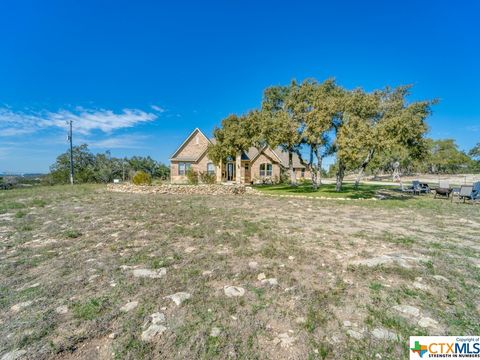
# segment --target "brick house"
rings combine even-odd
[[[186,139],[171,156],[170,173],[172,183],[187,183],[187,170],[192,169],[199,173],[204,172],[215,175],[217,183],[227,182],[248,183],[279,182],[282,171],[288,170],[288,153],[284,152],[280,148],[272,149],[267,146],[260,149],[253,147],[234,158],[230,159],[222,164],[214,164],[208,157],[207,149],[209,144],[213,144],[216,139],[208,139],[200,129],[196,128]],[[293,160],[294,169],[298,180],[302,178],[311,179],[310,172],[300,162],[298,156],[294,153]]]

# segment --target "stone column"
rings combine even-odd
[[[237,152],[236,159],[236,166],[235,172],[236,182],[237,184],[241,184],[241,152]]]
[[[217,183],[221,183],[222,182],[222,178],[223,164],[221,161],[220,163],[217,167],[216,165],[216,181]]]

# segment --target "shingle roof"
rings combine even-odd
[[[280,164],[288,169],[289,163],[289,159],[288,152],[284,151],[281,147],[276,147],[273,151],[277,156],[280,160]],[[242,153],[242,160],[251,160],[255,158],[259,153],[265,149],[260,149],[260,150],[256,147],[250,147],[246,152]],[[293,155],[293,168],[305,168],[305,166],[301,164],[300,160],[297,154],[295,152]],[[216,142],[216,138],[210,138],[210,143],[215,144]]]
[[[274,151],[281,160],[281,163],[283,166],[288,168],[289,164],[289,157],[288,152],[285,151],[284,152],[282,148],[278,147],[276,147]],[[294,153],[293,154],[293,159],[292,157],[293,163],[293,167],[296,168],[304,168],[305,166],[301,164],[298,154]]]

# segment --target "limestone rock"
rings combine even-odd
[[[115,192],[140,193],[151,194],[182,194],[189,195],[193,194],[198,195],[241,195],[246,193],[247,189],[246,185],[237,185],[207,184],[189,185],[167,184],[148,186],[139,186],[127,183],[121,184],[107,184],[107,190]]]
[[[1,358],[1,360],[15,360],[21,358],[24,354],[25,356],[26,352],[25,350],[16,349],[12,351],[4,354]]]
[[[224,287],[224,292],[227,297],[239,297],[244,296],[245,292],[245,291],[242,287],[232,286],[229,285]]]
[[[164,326],[160,324],[151,324],[146,330],[142,332],[141,338],[142,340],[147,342],[152,340],[155,336],[162,334],[163,332],[167,330],[168,329]]]
[[[170,299],[178,306],[182,304],[182,302],[186,300],[191,298],[191,294],[186,292],[180,292],[173,294],[165,297],[165,298]]]
[[[165,275],[166,275],[166,268],[161,268],[156,270],[144,269],[134,269],[132,272],[134,277],[139,277],[156,278],[160,278]]]
[[[221,333],[221,329],[217,327],[213,327],[211,330],[210,335],[212,337],[218,337]]]
[[[68,313],[68,306],[66,305],[60,305],[62,306],[58,306],[55,310],[56,313],[59,314],[64,314]]]
[[[420,311],[418,308],[408,305],[397,305],[392,308],[399,312],[403,315],[409,317],[417,317],[420,315]]]
[[[141,338],[142,340],[147,342],[152,340],[156,336],[161,334],[167,330],[167,329],[168,328],[161,324],[165,321],[165,315],[162,313],[160,313],[156,312],[158,313],[154,313],[150,316],[151,318],[151,323],[149,327],[144,331],[142,333]]]
[[[265,279],[261,280],[261,283],[265,285],[276,286],[278,285],[278,282],[276,278],[267,278],[269,279]]]
[[[295,338],[291,337],[288,333],[281,333],[283,334],[279,334],[274,340],[274,342],[277,346],[279,343],[282,348],[286,349],[293,345],[294,341],[295,343]]]
[[[11,309],[13,312],[17,312],[23,309],[24,308],[28,307],[33,304],[33,301],[27,301],[23,302],[16,304],[11,307]]]
[[[360,340],[364,338],[363,333],[360,332],[352,329],[348,329],[350,330],[347,330],[347,334],[351,337],[357,340]]]
[[[435,320],[428,317],[423,317],[419,320],[418,324],[420,327],[425,328],[435,328],[438,326],[438,322]]]
[[[372,335],[376,338],[380,340],[397,340],[398,336],[398,335],[386,329],[380,328],[376,328],[372,331]]]
[[[120,309],[120,311],[124,312],[128,312],[134,309],[138,306],[138,301],[127,302],[124,306],[123,305]]]

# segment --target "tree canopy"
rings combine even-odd
[[[348,90],[340,86],[332,78],[320,83],[312,78],[300,83],[293,81],[288,85],[273,86],[265,89],[260,109],[241,116],[231,115],[222,121],[222,127],[214,130],[215,143],[208,153],[218,162],[250,147],[266,144],[273,148],[280,147],[289,154],[290,183],[295,186],[296,182],[292,158],[294,154],[298,154],[301,162],[312,172],[314,188],[320,184],[320,174],[323,158],[329,155],[336,155],[336,164],[337,190],[340,190],[345,172],[357,172],[357,182],[370,164],[378,164],[395,154],[401,154],[412,159],[421,159],[428,156],[428,148],[425,136],[428,130],[426,120],[431,113],[431,108],[436,102],[431,100],[411,102],[407,100],[412,86],[387,87],[383,89],[368,92],[362,89]]]
[[[78,145],[73,147],[74,177],[74,181],[77,183],[97,182],[104,183],[112,182],[114,178],[123,179],[130,179],[136,171],[143,171],[147,173],[151,176],[165,180],[168,179],[170,170],[169,167],[161,163],[157,162],[150,157],[135,156],[131,158],[118,158],[112,157],[109,151],[103,153],[93,154],[88,148],[87,144]],[[55,163],[50,168],[50,173],[47,180],[53,183],[69,183],[70,161],[70,151],[66,152],[58,156]]]

